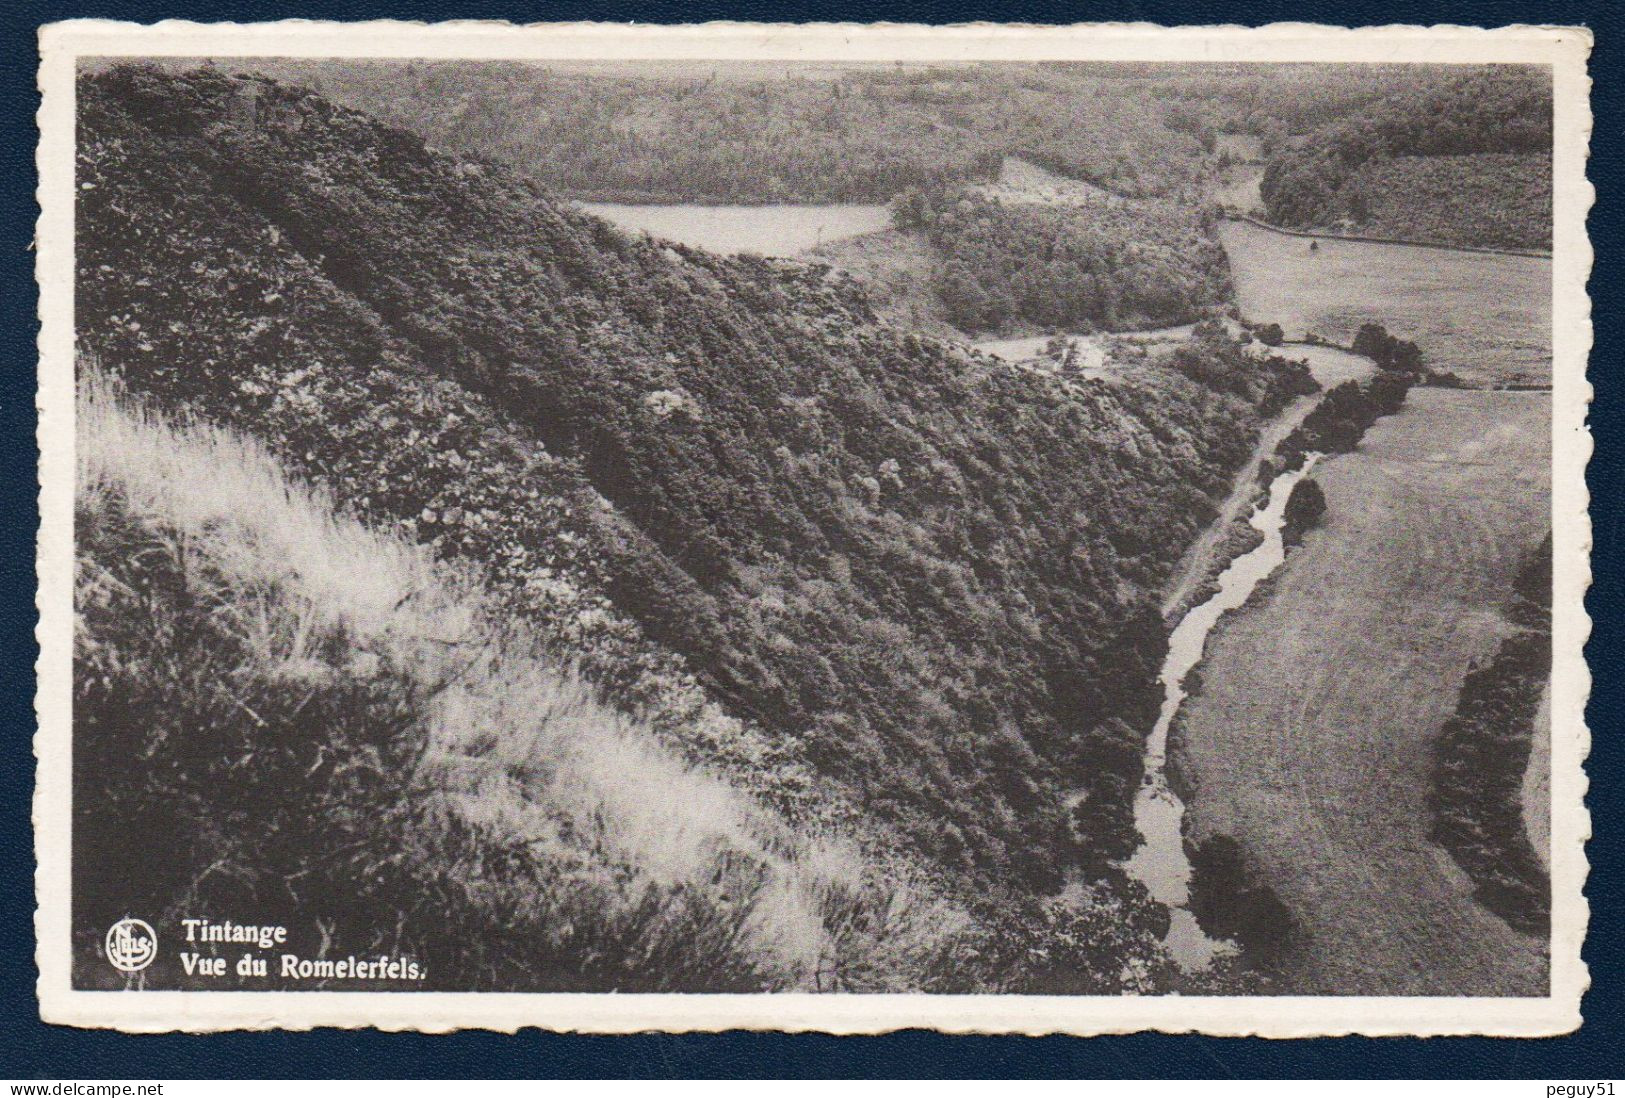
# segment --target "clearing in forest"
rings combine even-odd
[[[727,255],[748,252],[770,257],[790,258],[822,245],[887,228],[890,223],[889,206],[877,204],[801,205],[707,205],[691,204],[645,205],[581,202],[584,209],[632,232],[646,232],[658,238]]]

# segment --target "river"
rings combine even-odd
[[[1123,866],[1130,876],[1144,884],[1154,899],[1170,908],[1171,925],[1165,942],[1174,960],[1186,971],[1204,970],[1224,945],[1207,937],[1187,907],[1192,867],[1183,844],[1184,804],[1168,783],[1166,767],[1169,731],[1186,697],[1185,680],[1201,660],[1208,636],[1225,613],[1243,605],[1257,587],[1285,561],[1282,531],[1285,509],[1292,490],[1314,465],[1315,454],[1302,468],[1279,474],[1272,483],[1266,503],[1255,509],[1248,522],[1264,539],[1257,547],[1234,560],[1219,577],[1217,592],[1186,614],[1172,633],[1160,680],[1164,688],[1164,702],[1146,745],[1146,776],[1135,802],[1135,819],[1143,844]]]
[[[1328,499],[1325,518],[1270,578],[1270,594],[1241,612],[1178,626],[1164,683],[1176,681],[1194,649],[1204,688],[1188,697],[1170,688],[1168,717],[1153,739],[1140,809],[1147,842],[1131,871],[1175,901],[1169,948],[1182,966],[1200,969],[1216,949],[1178,904],[1190,896],[1184,840],[1200,845],[1222,836],[1236,844],[1251,874],[1286,910],[1267,970],[1280,994],[1538,995],[1548,986],[1546,942],[1513,930],[1476,900],[1474,884],[1432,838],[1432,747],[1472,662],[1487,659],[1508,627],[1500,612],[1518,568],[1550,526],[1550,405],[1544,393],[1416,389],[1399,414],[1377,421],[1356,451],[1321,461],[1314,475]],[[1221,226],[1242,313],[1251,320],[1343,339],[1368,319],[1420,344],[1428,361],[1485,388],[1550,383],[1550,260],[1332,240],[1311,251],[1306,240],[1231,222]],[[1536,845],[1546,846],[1545,763],[1538,734],[1523,797],[1527,827]],[[1162,792],[1164,759],[1172,751],[1189,806]],[[1194,593],[1206,573],[1199,561],[1188,568]],[[1181,635],[1187,626],[1201,635],[1199,646]]]

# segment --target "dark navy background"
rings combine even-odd
[[[279,1077],[1137,1077],[1186,1078],[1333,1077],[1511,1077],[1557,1081],[1625,1077],[1622,1025],[1621,749],[1622,655],[1616,617],[1625,607],[1619,564],[1625,419],[1618,359],[1621,151],[1624,6],[1616,4],[1416,0],[1403,4],[1285,0],[1247,3],[1081,2],[963,0],[953,3],[840,0],[628,0],[624,3],[377,2],[40,2],[13,0],[0,6],[0,82],[5,130],[0,146],[0,185],[6,199],[0,234],[5,279],[0,311],[0,737],[0,1079]],[[202,1036],[130,1036],[43,1026],[35,1000],[33,843],[34,541],[37,526],[34,391],[36,322],[33,271],[36,27],[73,17],[254,21],[289,17],[697,22],[711,19],[928,22],[1141,20],[1165,24],[1262,23],[1286,20],[1347,24],[1585,24],[1598,37],[1591,61],[1596,121],[1588,172],[1599,194],[1588,225],[1598,255],[1591,285],[1597,346],[1589,366],[1597,397],[1591,422],[1598,446],[1590,467],[1596,580],[1587,603],[1595,625],[1588,653],[1596,682],[1587,716],[1596,741],[1588,766],[1594,830],[1587,889],[1593,915],[1584,955],[1594,979],[1578,1035],[1548,1040],[1432,1039],[1233,1040],[1156,1035],[1083,1039],[966,1038],[911,1032],[880,1038],[765,1035],[582,1037],[538,1033],[431,1036],[340,1031]]]

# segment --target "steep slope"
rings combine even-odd
[[[319,949],[312,916],[337,954],[405,958],[420,975],[372,986],[466,990],[481,988],[736,990],[922,982],[924,964],[964,923],[831,837],[801,834],[713,774],[683,764],[646,727],[594,700],[577,674],[539,650],[529,629],[506,621],[470,578],[400,535],[366,529],[320,494],[288,478],[265,450],[217,427],[173,422],[116,395],[93,366],[82,371],[77,411],[75,853],[76,973],[86,986],[120,986],[98,951],[102,928],[134,909],[171,926],[194,915],[245,912],[290,927],[289,951],[308,957]],[[150,986],[204,986],[171,951],[144,975]],[[261,988],[281,972],[236,983]]]
[[[1262,418],[1302,377],[1206,343],[1191,351],[1211,372],[1146,368],[1117,383],[1070,385],[879,325],[851,280],[817,268],[662,247],[570,210],[499,166],[428,152],[420,140],[296,89],[218,75],[121,68],[81,80],[78,319],[82,344],[135,391],[261,437],[294,472],[328,488],[358,515],[480,572],[494,597],[593,682],[605,702],[645,718],[656,736],[795,818],[853,827],[961,891],[974,879],[1044,892],[1075,864],[1101,874],[1133,844],[1129,808],[1164,639],[1153,596],[1247,454]]]

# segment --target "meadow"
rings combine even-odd
[[[1551,260],[1542,258],[1318,238],[1318,249],[1310,251],[1310,239],[1272,231],[1246,222],[1226,221],[1219,226],[1241,310],[1250,321],[1280,323],[1288,339],[1301,339],[1310,332],[1346,346],[1362,323],[1379,322],[1395,335],[1420,344],[1428,366],[1455,373],[1476,387],[1547,386],[1551,377]]]
[[[826,244],[887,229],[890,225],[889,208],[883,204],[729,206],[688,204],[644,205],[582,202],[582,208],[632,232],[646,232],[655,237],[728,255],[746,252],[771,257],[791,257]]]
[[[1328,503],[1326,514],[1276,576],[1270,591],[1219,626],[1200,669],[1204,686],[1187,701],[1175,732],[1178,773],[1190,788],[1187,836],[1198,844],[1234,841],[1254,877],[1268,885],[1290,913],[1294,926],[1276,960],[1275,990],[1292,994],[1545,994],[1545,943],[1515,931],[1474,899],[1474,884],[1431,838],[1432,743],[1449,715],[1471,660],[1485,661],[1511,627],[1503,613],[1515,575],[1548,529],[1550,406],[1545,394],[1472,392],[1417,388],[1399,414],[1376,421],[1358,451],[1326,459],[1314,472]]]

